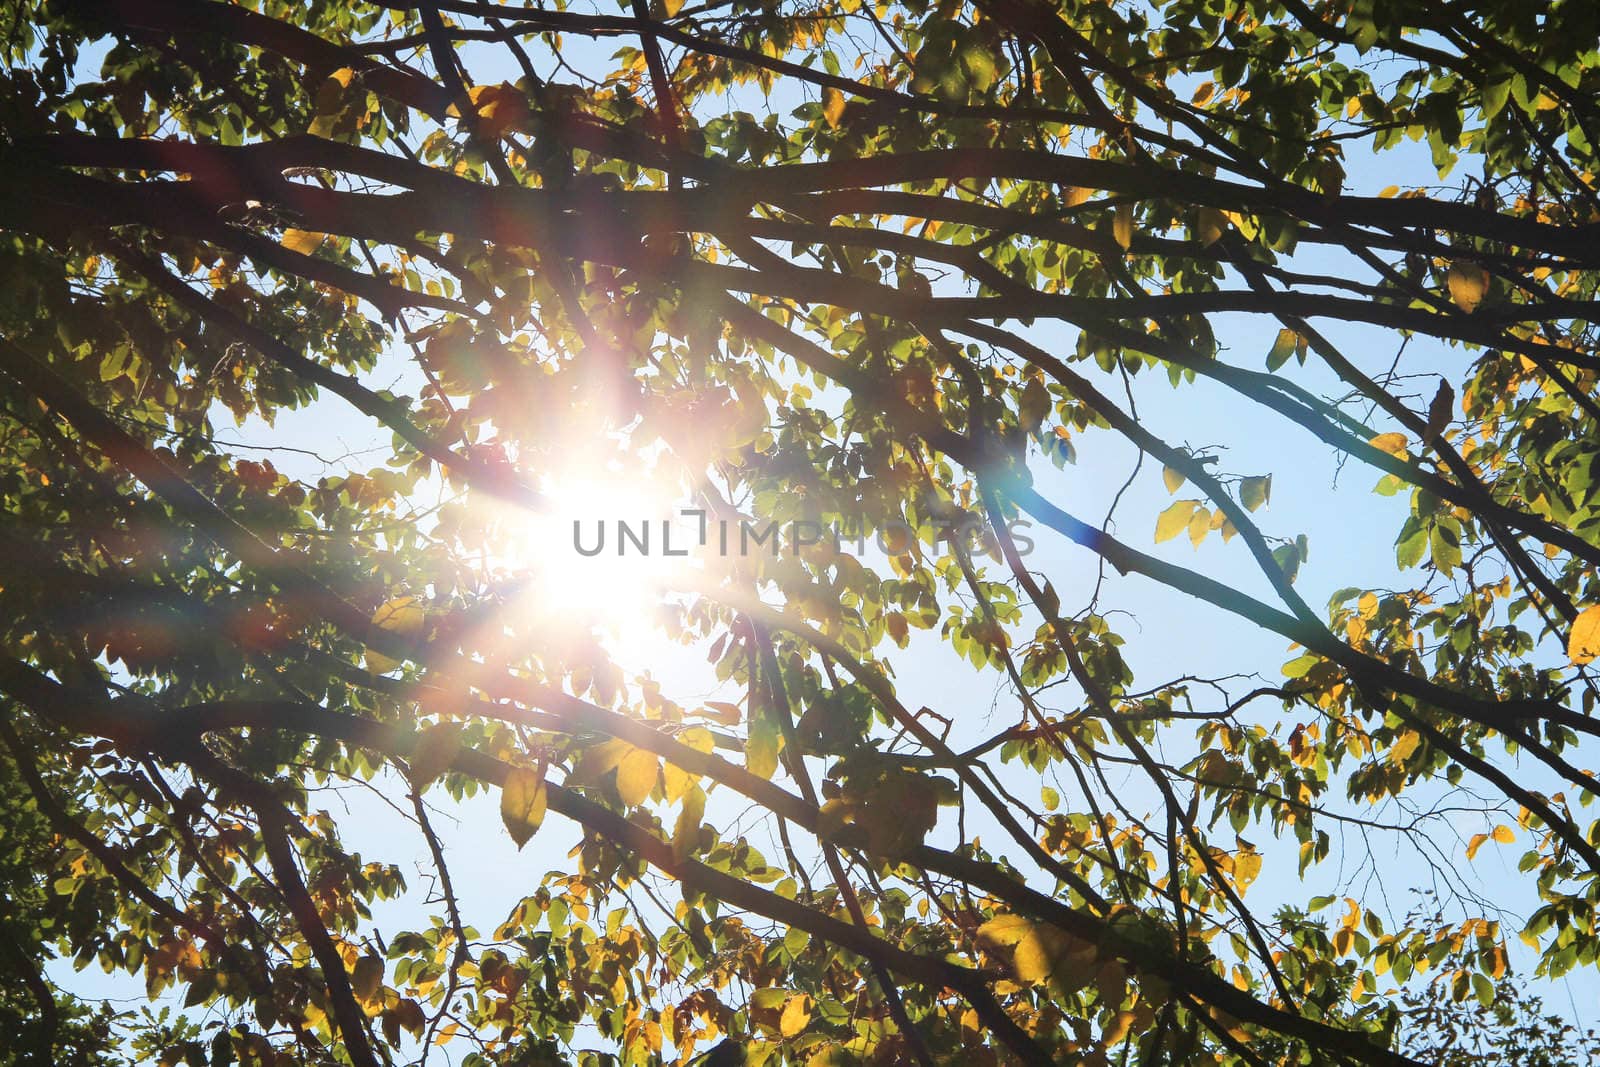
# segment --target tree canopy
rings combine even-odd
[[[610,4],[287,0],[3,0],[0,120],[0,875],[3,1063],[318,1064],[1364,1064],[1586,1061],[1581,1028],[1537,982],[1596,966],[1595,677],[1600,645],[1600,351],[1591,321],[1600,271],[1600,6],[1583,0],[971,0],[633,0]],[[777,528],[780,539],[666,571],[639,612],[721,684],[715,700],[675,691],[586,623],[581,598],[518,554],[529,522],[568,523],[549,481],[567,470],[658,486],[724,528]],[[1324,479],[1333,460],[1388,501],[1393,526],[1329,526],[1401,576],[1304,599],[1314,537],[1271,520],[1272,478]],[[511,914],[465,914],[457,887],[472,869],[442,816],[490,797],[517,846],[573,848],[555,873],[531,869]],[[1198,627],[1270,634],[1289,659],[1268,677],[1160,672],[1124,608],[1131,591]],[[304,418],[381,428],[382,449],[312,477],[234,433]],[[1330,459],[1326,470],[1241,469],[1205,440],[1199,412]],[[907,679],[934,667],[988,678],[994,707],[914,706]],[[364,840],[329,797],[354,784],[402,814],[413,840]],[[1382,882],[1341,877],[1351,838],[1388,840],[1417,859]],[[156,1003],[145,1013],[99,1010],[72,968],[130,975]],[[1134,489],[1087,513],[1054,468],[1077,466]],[[1451,874],[1506,846],[1512,905]],[[1170,425],[1136,407],[1151,381],[1197,411]],[[402,860],[427,856],[425,895]]]

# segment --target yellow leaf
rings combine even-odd
[[[706,705],[710,712],[709,716],[727,725],[738,725],[742,718],[742,710],[736,705],[728,702],[716,701],[707,701]]]
[[[1042,923],[1031,926],[1016,943],[1013,960],[1019,980],[1030,984],[1049,983],[1056,992],[1067,992],[1080,987],[1091,979],[1093,972],[1090,965],[1095,955],[1095,946],[1054,927]]]
[[[706,799],[704,791],[698,786],[692,786],[684,795],[681,810],[675,824],[672,840],[674,855],[681,861],[690,857],[699,841],[701,824],[703,818]]]
[[[1131,204],[1124,203],[1116,207],[1113,218],[1113,236],[1119,246],[1125,251],[1130,249],[1133,230],[1133,209]]]
[[[689,728],[681,733],[677,739],[680,743],[704,754],[711,754],[715,746],[715,738],[709,730],[699,726]]]
[[[1421,739],[1421,735],[1414,731],[1406,731],[1395,739],[1390,748],[1389,757],[1394,764],[1401,764],[1411,756],[1419,746]]]
[[[1408,439],[1404,434],[1397,432],[1390,432],[1375,436],[1368,443],[1376,449],[1404,459],[1407,453]]]
[[[568,787],[592,786],[598,783],[605,774],[617,766],[632,747],[627,742],[614,739],[585,750],[563,783]]]
[[[425,612],[412,595],[392,599],[379,607],[373,616],[372,622],[378,629],[407,638],[419,637],[424,629],[426,618]],[[384,675],[400,666],[400,661],[368,648],[364,657],[369,670]]]
[[[1155,532],[1155,542],[1160,543],[1173,538],[1188,527],[1191,519],[1200,505],[1199,500],[1179,500],[1162,512],[1158,519]]]
[[[1267,356],[1266,364],[1269,370],[1275,371],[1285,363],[1296,352],[1298,337],[1295,331],[1286,328],[1280,329]]]
[[[325,239],[325,235],[318,232],[289,228],[284,230],[280,243],[287,248],[303,255],[311,255],[319,249]]]
[[[1012,914],[1004,914],[987,921],[978,928],[977,935],[980,941],[989,941],[1001,946],[1014,945],[1032,929],[1033,923],[1025,917]]]
[[[662,0],[662,7],[665,17],[672,18],[676,16],[683,6],[683,0]]]
[[[1075,208],[1087,202],[1094,194],[1095,190],[1083,187],[1073,186],[1062,186],[1059,191],[1059,195],[1064,208]]]
[[[1572,625],[1568,645],[1568,652],[1571,662],[1576,665],[1585,665],[1595,660],[1600,654],[1600,605],[1593,605],[1582,611]]]
[[[1030,929],[1034,929],[1034,923],[1019,915],[997,915],[978,928],[978,940],[1000,945],[1014,945],[1029,933]]]
[[[1471,313],[1482,301],[1487,291],[1489,283],[1488,273],[1480,266],[1467,262],[1459,261],[1452,264],[1447,275],[1447,285],[1452,301],[1464,311]]]
[[[1225,232],[1227,220],[1223,213],[1213,208],[1203,207],[1198,210],[1197,216],[1196,233],[1202,244],[1208,246],[1218,240]]]
[[[780,1018],[780,1031],[784,1037],[794,1037],[804,1030],[810,1018],[809,996],[800,995],[790,998],[786,1003]]]
[[[1511,844],[1514,840],[1514,833],[1510,827],[1505,825],[1500,825],[1495,827],[1492,832],[1492,836],[1495,841],[1502,844]]]
[[[1024,982],[1037,983],[1047,981],[1054,972],[1068,945],[1065,935],[1047,926],[1032,926],[1016,944],[1014,961],[1019,978]]]
[[[1362,594],[1358,601],[1358,609],[1360,616],[1364,619],[1371,619],[1376,615],[1379,609],[1379,601],[1377,595],[1369,591]]]
[[[1226,211],[1221,213],[1234,224],[1246,240],[1254,240],[1259,230],[1259,226],[1254,216],[1238,212]]]
[[[1390,185],[1381,190],[1378,194],[1380,198],[1394,198],[1400,191],[1398,185]]]
[[[625,804],[631,807],[642,803],[649,795],[656,783],[659,771],[659,764],[656,755],[640,749],[635,749],[625,754],[618,765],[616,781],[619,795]]]
[[[1186,481],[1185,476],[1179,471],[1169,466],[1163,466],[1163,482],[1169,493],[1175,493]]]
[[[475,86],[468,90],[468,96],[477,115],[477,131],[486,138],[497,139],[510,131],[523,129],[528,126],[531,113],[527,98],[522,91],[509,83],[503,82],[498,84]]]
[[[1483,843],[1489,839],[1489,835],[1481,833],[1473,836],[1470,840],[1466,851],[1466,855],[1469,860],[1473,859],[1476,853]]]
[[[414,596],[403,596],[389,601],[379,607],[372,617],[373,624],[383,630],[407,636],[415,636],[421,632],[425,619],[425,613]]]
[[[1204,539],[1211,527],[1211,514],[1207,508],[1197,508],[1188,526],[1189,537],[1193,546],[1197,548]]]
[[[1235,855],[1233,873],[1235,882],[1240,892],[1245,892],[1261,872],[1263,860],[1259,853],[1252,849],[1245,851],[1241,851]]]
[[[691,775],[673,763],[665,761],[662,765],[663,779],[663,786],[665,798],[669,803],[677,802],[696,780],[696,776]]]
[[[822,90],[823,115],[830,128],[837,128],[845,109],[845,100],[841,91],[830,86]]]
[[[546,813],[548,798],[546,782],[542,771],[516,766],[509,771],[502,786],[501,807],[502,821],[519,849],[525,845],[539,828]]]

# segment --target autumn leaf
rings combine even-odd
[[[1032,929],[1033,922],[1024,916],[1009,913],[996,916],[981,925],[976,932],[980,941],[987,941],[999,946],[1013,946]]]
[[[736,725],[742,720],[743,714],[738,705],[722,701],[707,701],[705,705],[710,717],[726,725]]]
[[[1568,657],[1574,665],[1582,666],[1594,661],[1600,654],[1600,605],[1591,605],[1583,610],[1572,623],[1568,643]]]
[[[1389,760],[1398,765],[1405,763],[1419,746],[1422,739],[1421,734],[1415,731],[1408,730],[1399,734],[1392,743],[1389,750]]]
[[[1177,501],[1162,512],[1158,519],[1155,531],[1155,542],[1160,543],[1172,539],[1187,528],[1196,511],[1200,506],[1200,501],[1191,499]]]
[[[655,787],[659,772],[659,760],[654,754],[642,749],[634,749],[624,755],[617,767],[616,781],[618,793],[624,804],[631,807],[643,802]]]
[[[357,962],[351,974],[350,983],[357,1000],[363,1003],[371,1003],[381,989],[385,968],[383,960],[376,955],[365,954]]]
[[[1258,877],[1262,869],[1263,857],[1253,846],[1244,846],[1233,856],[1233,879],[1242,895],[1249,887]]]
[[[386,601],[375,612],[371,620],[374,626],[380,630],[408,640],[417,638],[423,633],[426,623],[426,613],[417,598],[413,596],[403,596]],[[378,674],[385,674],[400,666],[400,661],[369,648],[364,652],[364,658],[369,669]]]
[[[1094,196],[1095,190],[1083,187],[1067,185],[1060,187],[1058,194],[1063,207],[1069,209],[1077,207],[1087,202]]]
[[[1376,436],[1370,439],[1368,443],[1375,449],[1388,453],[1402,459],[1407,457],[1408,439],[1404,434],[1397,432],[1388,432]]]
[[[1266,365],[1270,371],[1275,371],[1285,363],[1296,351],[1298,339],[1298,335],[1295,331],[1287,329],[1280,329],[1277,334],[1267,356]]]
[[[508,773],[502,785],[500,810],[502,821],[518,848],[522,848],[540,828],[547,809],[548,791],[543,767],[538,770],[514,766]]]
[[[837,128],[845,110],[845,97],[839,89],[829,86],[822,89],[822,113],[830,128]]]
[[[1123,203],[1116,207],[1113,217],[1113,235],[1116,242],[1124,251],[1130,250],[1133,231],[1133,208],[1131,204]]]
[[[1465,312],[1471,313],[1479,306],[1487,292],[1490,279],[1486,270],[1476,264],[1464,261],[1456,261],[1449,269],[1447,276],[1447,287],[1452,301]]]
[[[327,235],[317,232],[288,228],[283,231],[280,242],[284,247],[303,255],[312,255],[320,248]]]
[[[706,800],[705,792],[698,785],[687,788],[683,796],[682,805],[674,827],[672,842],[674,855],[680,862],[689,858],[698,844]]]
[[[498,84],[477,85],[468,90],[468,97],[477,116],[476,130],[482,136],[491,139],[499,139],[509,132],[526,130],[532,115],[526,95],[514,85],[503,82]]]
[[[788,998],[781,1015],[779,1026],[781,1034],[785,1037],[794,1037],[803,1032],[811,1018],[810,998],[803,994]]]
[[[1454,391],[1448,380],[1441,378],[1434,397],[1430,403],[1427,416],[1425,437],[1431,439],[1442,433],[1449,424],[1453,415],[1455,400]]]
[[[1186,478],[1183,473],[1170,466],[1163,466],[1163,482],[1169,493],[1174,493],[1185,484]]]

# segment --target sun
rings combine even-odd
[[[570,634],[589,633],[610,648],[620,651],[661,640],[659,622],[664,604],[683,583],[673,581],[693,565],[689,549],[698,535],[696,520],[683,514],[693,506],[674,476],[629,456],[629,462],[572,461],[538,480],[545,504],[538,512],[519,510],[501,515],[496,525],[500,568],[514,577],[520,590],[512,610],[536,628]]]

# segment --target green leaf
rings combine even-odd
[[[1240,500],[1247,510],[1254,511],[1263,505],[1268,503],[1270,498],[1272,475],[1247,477],[1240,482]]]
[[[997,77],[997,69],[994,55],[982,41],[969,38],[968,42],[960,49],[959,58],[971,84],[979,92],[986,92],[994,83]]]
[[[766,987],[754,990],[750,997],[751,1006],[760,1010],[778,1010],[787,1000],[789,995],[787,991],[780,988]]]
[[[1442,520],[1432,526],[1429,541],[1432,563],[1448,577],[1461,565],[1463,557],[1459,539],[1459,532]]]
[[[770,779],[777,769],[781,738],[777,725],[771,721],[771,717],[765,710],[751,718],[749,732],[745,744],[746,766],[750,773],[762,778]]]
[[[1413,516],[1408,520],[1396,542],[1396,557],[1398,566],[1403,570],[1416,566],[1427,552],[1429,543],[1428,530]]]
[[[445,723],[427,728],[419,734],[408,762],[411,781],[418,790],[430,783],[450,767],[462,748],[459,723]]]
[[[372,1002],[381,988],[385,970],[383,960],[375,955],[368,954],[362,956],[355,965],[350,980],[352,991],[358,1000],[364,1003]]]

